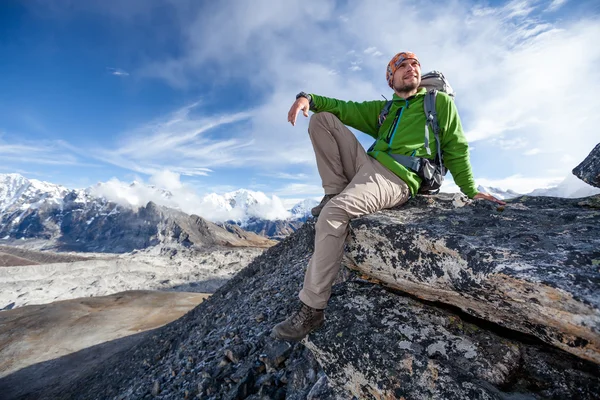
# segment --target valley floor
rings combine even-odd
[[[107,358],[136,344],[150,331],[177,319],[199,304],[264,250],[253,248],[215,248],[199,251],[155,248],[126,254],[69,254],[74,262],[39,263],[31,259],[32,253],[14,254],[3,252],[0,257],[7,262],[0,270],[0,346],[0,393],[7,398],[35,398],[36,393],[89,370]],[[60,254],[52,260],[61,261]],[[12,265],[27,263],[34,265]]]
[[[210,293],[214,291],[264,250],[254,248],[216,248],[202,251],[153,249],[120,255],[101,254],[90,260],[47,264],[17,266],[0,268],[0,311],[32,304],[42,304],[75,298],[104,296],[128,290],[163,290]],[[91,257],[88,253],[80,255]]]

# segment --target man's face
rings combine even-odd
[[[421,70],[419,62],[414,59],[405,59],[399,66],[395,72],[393,78],[393,83],[394,89],[398,92],[405,92],[410,91],[419,87],[421,80]]]

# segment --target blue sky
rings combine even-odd
[[[72,0],[10,1],[0,2],[0,173],[11,172],[76,188],[114,179],[125,182],[137,180],[174,188],[183,186],[200,194],[247,188],[288,199],[319,197],[322,192],[307,131],[308,119],[301,117],[295,128],[287,123],[287,111],[300,90],[342,99],[360,101],[392,96],[385,80],[385,66],[394,53],[409,49],[419,56],[424,70],[443,70],[457,92],[457,106],[472,149],[471,158],[476,179],[480,184],[525,192],[561,182],[600,140],[597,93],[600,89],[600,11],[598,3],[570,0],[493,2],[487,3],[459,0],[442,2],[374,1],[307,0],[302,2],[266,1],[80,1]],[[359,139],[368,148],[371,138],[359,133]]]

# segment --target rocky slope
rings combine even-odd
[[[477,282],[471,275],[483,271],[487,259],[495,256],[505,264],[499,269],[509,274],[507,252],[490,252],[484,238],[495,237],[499,246],[510,246],[513,259],[525,258],[539,273],[537,280],[521,274],[522,283],[531,280],[549,290],[534,293],[527,305],[530,311],[543,310],[547,304],[560,303],[570,295],[581,303],[565,303],[572,314],[578,314],[593,334],[588,342],[575,342],[572,349],[590,349],[597,331],[597,297],[600,271],[586,266],[598,259],[593,246],[598,237],[599,199],[563,200],[524,198],[510,200],[503,211],[483,201],[455,208],[451,196],[438,196],[434,199],[416,198],[404,207],[353,221],[354,233],[349,243],[351,258],[344,263],[353,269],[362,262],[356,249],[368,243],[358,231],[378,221],[400,240],[408,229],[418,230],[420,239],[398,249],[396,262],[390,256],[386,263],[398,265],[398,274],[413,273],[431,279],[407,283],[400,292],[349,270],[342,270],[327,312],[327,324],[300,344],[293,345],[269,338],[270,328],[298,306],[296,298],[312,249],[314,226],[311,221],[286,240],[266,251],[205,302],[182,318],[158,330],[128,352],[113,356],[102,368],[70,385],[32,394],[28,398],[102,399],[181,398],[221,399],[349,399],[354,398],[377,399],[475,399],[559,398],[596,399],[600,390],[600,365],[556,348],[551,336],[526,334],[478,311],[488,301],[508,316],[513,309],[518,318],[527,319],[531,314],[519,313],[519,306],[503,299],[501,290],[524,287],[515,277],[514,286],[490,287],[483,278]],[[539,255],[550,248],[542,237],[533,241],[530,230],[512,235],[525,225],[531,230],[535,220],[543,229],[551,214],[554,230],[564,237],[564,257],[555,260]],[[452,252],[468,254],[468,264],[460,265],[446,258],[451,251],[435,245],[442,234],[450,237],[457,233]],[[566,267],[574,277],[557,288],[558,271]],[[441,288],[435,282],[444,275],[456,286]],[[381,242],[381,255],[390,253],[389,244]],[[550,329],[540,321],[531,321],[531,327]],[[429,297],[437,292],[437,303],[421,299]],[[408,255],[409,264],[402,266],[397,261]],[[420,224],[404,224],[417,217]],[[451,303],[456,297],[462,299],[455,307]],[[514,223],[519,229],[506,232]],[[418,257],[412,257],[415,248],[419,247]]]

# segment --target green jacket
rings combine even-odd
[[[417,174],[409,170],[395,161],[388,153],[417,156],[434,159],[437,152],[437,146],[434,133],[430,128],[429,137],[431,156],[427,154],[424,143],[426,120],[424,108],[425,89],[420,89],[417,94],[406,99],[393,94],[393,102],[388,115],[382,126],[378,128],[378,118],[387,101],[381,100],[361,102],[348,102],[311,94],[314,104],[310,110],[314,112],[329,112],[335,115],[342,123],[365,133],[376,139],[375,147],[368,154],[385,166],[407,183],[413,196],[418,192],[421,182]],[[469,159],[468,144],[464,135],[456,107],[454,103],[446,93],[438,92],[436,103],[437,116],[440,129],[440,138],[444,163],[462,192],[471,198],[478,193],[474,180]],[[391,132],[396,113],[400,113],[399,122],[395,133]]]

